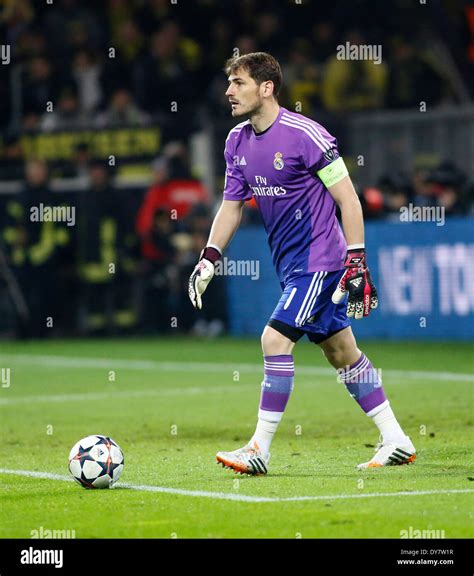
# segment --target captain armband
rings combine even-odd
[[[318,177],[319,177],[327,189],[337,183],[341,180],[348,175],[348,171],[341,156],[333,162],[317,172]]]

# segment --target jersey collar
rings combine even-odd
[[[259,138],[261,137],[270,131],[275,125],[279,123],[281,117],[285,109],[284,108],[280,106],[278,115],[277,116],[275,120],[268,128],[261,132],[257,133],[255,131],[253,127],[252,125],[252,133],[254,137]]]

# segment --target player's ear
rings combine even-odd
[[[271,96],[273,93],[273,88],[274,86],[272,81],[265,81],[267,82],[263,82],[263,96]]]

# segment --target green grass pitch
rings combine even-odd
[[[401,530],[443,530],[446,538],[473,537],[473,478],[472,433],[473,408],[472,345],[449,343],[359,343],[376,368],[381,368],[387,393],[399,420],[418,448],[416,464],[369,471],[356,471],[355,464],[371,458],[378,431],[337,381],[317,346],[302,342],[295,347],[296,381],[287,411],[273,444],[269,476],[245,478],[215,464],[215,452],[243,446],[254,431],[263,369],[258,339],[212,341],[171,339],[14,342],[1,344],[0,368],[10,368],[10,386],[0,386],[0,504],[0,537],[29,538],[32,530],[74,530],[77,538],[125,537],[150,538],[267,537],[290,538],[400,538]],[[15,469],[66,475],[69,450],[78,439],[91,434],[111,435],[123,448],[126,460],[122,478],[113,490],[85,490],[73,482],[5,473]],[[150,486],[177,490],[151,491]]]

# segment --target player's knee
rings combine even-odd
[[[353,347],[342,344],[341,345],[331,346],[325,346],[322,350],[324,355],[333,367],[337,368],[341,368],[351,364],[354,358],[357,354]]]
[[[344,360],[345,356],[344,351],[341,347],[337,349],[333,349],[324,351],[324,353],[327,359],[335,368],[339,368],[343,367],[345,363]]]
[[[291,340],[284,336],[274,329],[268,326],[266,326],[262,334],[261,339],[262,350],[264,355],[268,355],[291,354],[294,344]]]
[[[326,357],[329,363],[333,365],[336,368],[341,368],[346,365],[347,351],[347,347],[343,345],[338,345],[334,346],[328,345],[323,348],[323,353]]]

